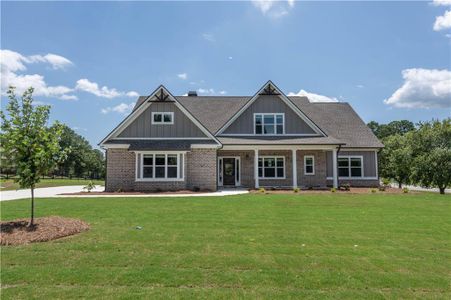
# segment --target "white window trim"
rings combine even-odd
[[[173,125],[174,123],[174,112],[152,112],[151,115],[151,124],[154,125]],[[162,116],[162,121],[160,122],[155,122],[154,119],[154,115],[159,115],[161,114]],[[167,114],[171,115],[171,122],[164,122],[164,117],[165,113],[167,116]]]
[[[224,170],[223,161],[224,158],[234,158],[235,160],[235,186],[240,186],[241,184],[241,161],[240,156],[218,156],[217,160],[218,164],[217,163],[218,182],[218,186],[223,186],[223,174],[219,173]],[[238,174],[238,180],[236,175],[236,174]]]
[[[265,180],[281,180],[286,179],[286,163],[285,156],[276,156],[270,155],[260,156],[259,154],[258,158],[259,160],[262,159],[262,176],[259,176],[259,181],[260,179]],[[275,158],[273,159],[282,158],[283,160],[283,177],[264,177],[264,158]],[[275,170],[275,174],[277,174],[277,163],[276,161]],[[257,175],[258,173],[259,166],[258,165],[258,160],[257,163]]]
[[[304,155],[304,175],[309,176],[315,175],[315,159],[314,155]],[[310,157],[312,160],[312,172],[310,173],[307,172],[307,166],[306,162]]]
[[[339,179],[345,179],[349,180],[356,179],[363,179],[367,177],[364,177],[364,160],[362,155],[338,155],[337,164],[337,169],[341,169],[340,168],[338,165],[338,159],[343,158],[347,158],[349,159],[349,163],[348,167],[349,175],[351,175],[351,161],[350,163],[351,158],[360,158],[361,160],[361,176],[351,176],[343,177],[339,176]]]
[[[135,169],[136,167],[135,181],[140,182],[169,182],[184,181],[185,169],[185,152],[175,151],[139,151],[135,152],[136,158],[136,164]],[[143,178],[144,168],[144,155],[154,155],[153,164],[153,174],[155,177],[155,155],[165,155],[165,178]],[[167,162],[167,155],[174,154],[178,156],[177,161],[177,172],[178,178],[167,178],[167,171],[168,167]],[[180,173],[181,167],[183,171],[180,178]],[[140,154],[140,161],[138,161],[138,154]],[[138,178],[138,173],[142,176]],[[139,171],[139,166],[142,168]]]
[[[285,113],[254,113],[253,116],[253,131],[254,135],[259,136],[278,136],[285,135]],[[265,134],[264,131],[264,116],[266,116],[269,115],[274,116],[274,122],[275,120],[274,127],[274,132],[276,133],[270,134]],[[257,115],[261,115],[262,117],[262,132],[261,134],[257,134],[256,131],[256,117]],[[276,117],[277,115],[281,115],[282,117],[282,128],[283,126],[282,134],[277,134],[277,128]]]

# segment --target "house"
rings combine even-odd
[[[194,91],[185,96],[174,96],[163,86],[158,87],[151,95],[139,97],[133,111],[110,133],[98,144],[106,150],[107,171],[106,182],[106,191],[156,191],[185,189],[206,190],[216,190],[222,187],[237,187],[254,188],[265,187],[288,188],[322,188],[347,183],[353,186],[379,186],[377,157],[382,145],[348,103],[312,103],[305,97],[287,96],[269,80],[255,95],[246,97],[226,96],[198,96]]]

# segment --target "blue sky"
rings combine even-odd
[[[147,95],[162,83],[175,95],[185,94],[189,90],[198,90],[199,94],[252,95],[270,78],[286,93],[309,95],[313,100],[348,101],[365,121],[375,120],[383,123],[399,119],[416,121],[450,117],[451,102],[451,74],[450,70],[451,22],[450,1],[426,2],[295,2],[291,1],[271,2],[255,1],[251,2],[41,2],[1,2],[2,109],[8,103],[4,95],[7,84],[13,83],[20,87],[32,83],[38,86],[35,97],[39,102],[52,105],[52,120],[56,119],[68,124],[95,145],[123,119],[136,99],[136,94]]]

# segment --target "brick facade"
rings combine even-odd
[[[242,187],[251,188],[255,187],[254,172],[254,151],[237,151],[206,149],[195,149],[186,153],[184,164],[184,181],[135,181],[136,161],[135,153],[124,149],[108,149],[106,153],[107,158],[106,192],[123,191],[167,191],[187,189],[196,189],[213,191],[217,190],[217,156],[240,156],[240,181]],[[323,188],[332,185],[332,180],[327,180],[326,152],[321,150],[297,150],[297,183],[299,188]],[[259,156],[285,156],[285,179],[260,179],[258,184],[262,187],[291,188],[293,184],[292,173],[292,150],[260,150]],[[379,184],[378,180],[340,180],[339,184],[348,183],[357,187],[377,187]],[[315,162],[315,175],[304,175],[304,155],[313,155]]]
[[[326,152],[322,150],[297,150],[297,169],[298,187],[303,188],[324,188],[327,186],[326,177],[327,168],[326,165]],[[304,170],[304,156],[314,156],[314,175],[305,175]]]
[[[124,191],[173,191],[177,190],[198,188],[204,190],[215,191],[217,186],[216,183],[216,150],[208,149],[197,149],[186,153],[183,170],[184,172],[184,181],[135,181],[136,175],[136,160],[135,153],[124,149],[108,149],[106,153],[107,157],[107,174],[105,191],[110,192],[114,192],[119,190]]]
[[[191,189],[198,188],[204,190],[216,191],[217,187],[217,161],[216,150],[208,149],[196,149],[187,153],[186,157],[187,161],[187,187]]]

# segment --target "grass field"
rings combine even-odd
[[[451,197],[431,193],[390,195],[379,194],[357,195],[316,194],[308,195],[244,195],[227,197],[169,198],[105,198],[37,199],[36,206],[38,216],[58,215],[83,219],[91,224],[91,230],[79,235],[45,243],[13,247],[3,247],[1,255],[1,269],[2,299],[21,298],[128,298],[301,298],[439,298],[450,299],[451,242]],[[2,221],[28,216],[29,202],[25,200],[1,202]]]
[[[49,187],[61,186],[84,185],[88,184],[90,180],[80,179],[42,179],[36,186],[36,188]],[[14,190],[19,189],[19,185],[11,179],[5,180],[7,179],[0,179],[1,191]],[[93,183],[97,185],[104,185],[104,180],[92,180]]]

